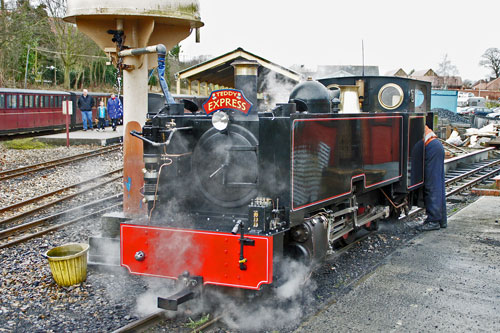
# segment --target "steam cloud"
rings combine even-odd
[[[265,295],[261,298],[253,299],[246,298],[239,301],[230,298],[226,295],[219,293],[212,295],[218,302],[217,308],[223,315],[222,321],[226,323],[231,329],[257,331],[269,329],[278,329],[290,327],[299,322],[305,313],[305,309],[313,302],[313,292],[316,288],[316,284],[309,279],[312,268],[299,262],[284,258],[280,264],[280,270],[279,275],[281,278],[280,285],[273,290],[264,290]]]
[[[268,109],[272,109],[276,103],[287,103],[289,99],[289,96],[296,84],[295,82],[288,81],[281,78],[275,73],[270,73],[265,76],[262,82],[262,86],[261,90],[266,92],[265,97],[266,105]]]

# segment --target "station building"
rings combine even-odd
[[[201,96],[208,96],[211,91],[228,88],[234,88],[234,67],[230,65],[236,61],[253,61],[258,63],[258,69],[257,96],[260,107],[269,108],[278,102],[287,102],[289,94],[293,88],[302,78],[301,74],[245,50],[240,47],[232,51],[180,71],[176,73],[176,93]]]

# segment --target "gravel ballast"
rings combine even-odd
[[[77,242],[87,243],[90,235],[95,235],[99,227],[99,219],[91,219],[42,236],[14,246],[0,250],[1,273],[0,284],[0,332],[99,332],[113,330],[136,318],[133,307],[137,296],[133,291],[144,292],[144,287],[141,281],[121,271],[110,274],[89,270],[87,280],[81,284],[69,287],[60,287],[53,280],[47,260],[41,254],[52,248],[66,243]],[[122,152],[118,151],[109,153],[83,161],[54,168],[32,175],[23,176],[6,180],[0,183],[0,206],[6,206],[110,171],[122,167]],[[0,144],[1,167],[5,170],[52,160],[100,148],[91,146],[60,147],[36,150],[18,150],[6,149]],[[104,190],[90,192],[53,209],[60,210],[81,204],[114,193],[120,193],[123,187],[120,180],[107,186]],[[74,218],[87,212],[75,213]]]

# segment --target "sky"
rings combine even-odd
[[[482,54],[490,47],[500,48],[500,26],[497,19],[500,14],[500,0],[455,1],[443,0],[396,1],[392,0],[360,0],[356,1],[314,0],[301,1],[293,0],[200,0],[200,14],[205,26],[201,28],[201,43],[195,43],[194,33],[181,43],[182,55],[187,58],[202,55],[218,56],[240,47],[280,65],[287,67],[297,64],[315,70],[317,65],[362,65],[362,42],[363,40],[365,65],[377,65],[381,75],[390,70],[403,68],[406,72],[431,68],[437,71],[446,54],[462,79],[477,80],[486,78],[491,71],[479,65]]]

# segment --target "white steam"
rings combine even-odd
[[[238,300],[230,297],[226,294],[212,291],[206,296],[211,298],[212,302],[217,302],[216,307],[216,311],[223,314],[222,321],[228,325],[231,329],[258,331],[271,329],[278,330],[282,328],[291,327],[299,322],[305,313],[305,309],[313,302],[313,292],[316,288],[316,284],[309,279],[311,271],[311,267],[298,262],[286,259],[280,263],[280,267],[281,285],[273,289],[266,289],[262,291],[263,295],[259,297],[251,298],[247,296]]]
[[[265,98],[266,108],[269,110],[273,108],[278,103],[287,103],[291,92],[297,83],[292,82],[281,78],[277,73],[270,73],[264,77],[262,85],[262,90],[265,91],[264,100]]]

